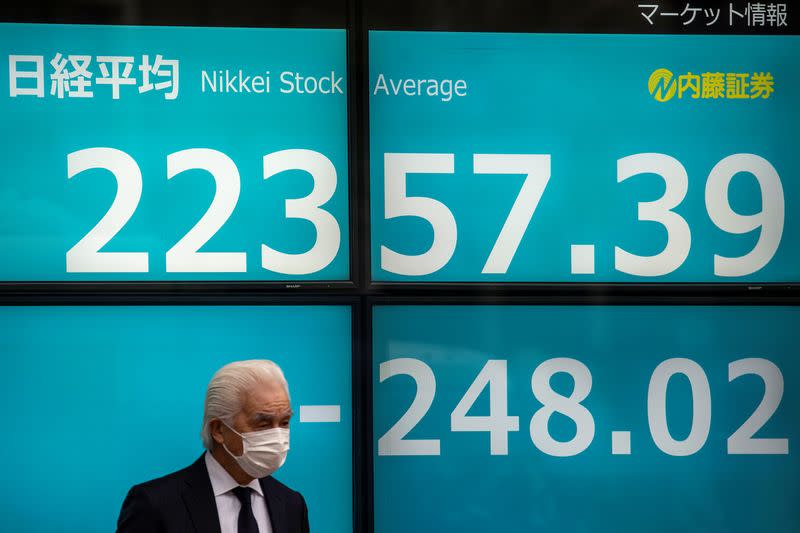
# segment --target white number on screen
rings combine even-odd
[[[531,379],[531,387],[535,398],[544,405],[533,416],[530,423],[530,436],[535,446],[543,452],[553,456],[565,457],[579,454],[590,445],[594,437],[595,427],[594,419],[586,407],[581,404],[588,396],[592,386],[592,375],[588,368],[580,361],[569,358],[554,358],[543,362],[535,370]],[[576,434],[571,440],[562,442],[554,439],[549,433],[548,422],[553,413],[560,413],[572,419],[576,426]],[[556,373],[568,373],[574,381],[574,388],[568,398],[552,390],[550,380]]]
[[[753,435],[762,428],[775,412],[780,404],[784,390],[784,380],[780,370],[773,362],[760,358],[747,358],[735,361],[729,364],[729,382],[745,375],[755,374],[763,380],[765,386],[764,395],[756,410],[734,434],[729,437],[727,444],[728,454],[788,454],[788,438],[754,438]]]
[[[229,157],[219,151],[201,148],[183,150],[167,156],[167,180],[185,171],[196,169],[205,170],[212,175],[216,184],[216,193],[207,211],[192,229],[170,249],[166,253],[166,272],[246,272],[246,252],[198,252],[225,223],[233,212],[238,200],[240,191],[240,177],[235,164]]]
[[[550,155],[516,154],[473,154],[474,174],[496,174],[525,175],[525,180],[482,270],[482,274],[505,274],[516,252],[549,180],[551,172]]]
[[[416,359],[408,358],[397,358],[380,364],[379,370],[381,383],[392,376],[401,375],[408,375],[414,379],[416,386],[416,393],[412,403],[404,415],[378,441],[378,455],[440,455],[440,441],[436,439],[425,440],[421,439],[403,439],[414,428],[425,415],[432,404],[435,395],[436,385],[435,379],[432,369],[425,363]]]
[[[648,388],[647,405],[648,422],[653,441],[660,450],[672,456],[690,456],[703,448],[710,434],[711,412],[710,386],[705,373],[697,362],[684,358],[672,358],[662,362],[653,371]],[[592,374],[582,362],[569,358],[554,358],[540,363],[531,377],[531,388],[534,396],[543,406],[533,414],[530,424],[530,438],[539,450],[553,456],[565,457],[577,455],[587,449],[595,436],[595,422],[589,410],[582,404],[592,390]],[[519,430],[519,417],[508,415],[508,380],[506,360],[488,360],[451,413],[451,432],[469,432],[484,431],[490,433],[490,455],[509,455],[508,433]],[[398,358],[380,364],[380,383],[395,375],[407,375],[415,379],[416,389],[414,400],[406,412],[378,442],[379,455],[440,455],[439,439],[415,440],[405,438],[426,415],[434,400],[436,389],[435,374],[426,363],[415,359]],[[757,438],[753,437],[776,412],[784,393],[784,381],[780,369],[772,362],[759,358],[747,358],[729,363],[729,382],[749,374],[760,376],[765,385],[764,396],[755,411],[727,441],[728,454],[758,454],[785,455],[789,453],[789,440],[785,438]],[[666,399],[669,382],[677,373],[685,376],[691,386],[692,421],[688,436],[682,440],[674,439],[668,428]],[[572,419],[576,427],[575,437],[567,441],[558,441],[549,433],[549,421],[555,412]],[[553,376],[559,373],[569,374],[575,384],[569,396],[564,396],[554,391],[550,382]],[[474,416],[468,414],[481,394],[488,386],[489,390],[489,416]]]
[[[750,252],[740,257],[726,257],[714,254],[714,272],[716,276],[731,277],[748,275],[761,269],[772,259],[780,244],[784,223],[784,195],[781,182],[776,170],[765,158],[752,154],[734,154],[720,161],[711,171],[706,186],[705,198],[710,219],[721,229],[729,233],[742,234],[761,228],[759,240]],[[733,211],[730,205],[728,192],[731,180],[738,172],[748,172],[756,178],[761,191],[762,210],[752,215],[742,215]]]
[[[711,417],[711,402],[709,382],[702,368],[694,361],[684,358],[671,358],[658,365],[652,374],[648,390],[648,418],[651,434],[656,445],[665,453],[675,456],[686,456],[694,454],[702,448],[709,436]],[[685,440],[677,441],[671,435],[667,426],[666,399],[668,383],[675,374],[682,374],[688,378],[691,388],[693,411],[691,431]]]
[[[381,246],[381,268],[389,272],[403,275],[416,276],[430,274],[442,268],[450,259],[455,251],[457,239],[457,225],[452,213],[443,203],[431,198],[416,196],[407,196],[407,175],[412,173],[439,174],[454,172],[454,154],[421,154],[387,153],[384,155],[385,189],[385,218],[390,219],[407,216],[421,218],[430,223],[433,233],[432,244],[426,252],[416,255],[401,254],[385,246]]]
[[[472,383],[451,414],[451,431],[485,431],[490,433],[490,455],[508,455],[508,432],[513,431],[519,431],[519,418],[515,416],[508,416],[508,409],[507,360],[489,360]],[[479,416],[467,414],[481,393],[488,385],[490,399],[489,416]]]
[[[112,173],[117,183],[117,193],[109,209],[97,224],[77,243],[66,254],[66,272],[148,272],[148,252],[100,252],[99,250],[104,246],[118,233],[131,217],[136,209],[142,193],[142,176],[138,165],[127,153],[111,148],[96,147],[70,153],[67,157],[68,180],[89,169],[105,169]]]
[[[68,153],[68,179],[88,169],[105,169],[113,174],[117,182],[117,193],[111,207],[97,225],[66,253],[66,272],[148,272],[148,252],[99,252],[125,225],[137,208],[142,192],[142,175],[136,162],[127,154],[117,149],[96,147]],[[166,252],[166,272],[246,272],[246,252],[198,252],[227,221],[236,207],[240,192],[240,177],[235,163],[223,153],[212,149],[196,148],[176,152],[167,156],[167,180],[187,170],[207,170],[215,180],[216,192],[209,208],[192,229]],[[320,207],[331,199],[336,189],[337,178],[334,166],[323,154],[309,150],[294,149],[276,152],[263,157],[265,179],[284,171],[295,169],[308,172],[313,178],[314,186],[310,194],[302,199],[286,199],[286,217],[307,220],[313,224],[317,234],[315,243],[309,251],[298,254],[285,254],[262,244],[262,266],[271,271],[293,275],[311,274],[327,267],[338,254],[341,239],[340,228],[334,216]]]
[[[615,268],[624,273],[640,276],[659,276],[669,274],[681,266],[689,254],[691,242],[691,232],[686,220],[672,210],[682,202],[688,190],[688,175],[679,161],[667,155],[655,153],[642,153],[628,156],[618,160],[617,171],[617,181],[622,182],[633,176],[650,173],[660,176],[665,181],[665,193],[660,199],[649,202],[638,202],[638,220],[660,222],[667,231],[667,244],[661,252],[652,256],[641,256],[630,253],[619,247],[615,247]]]
[[[402,254],[381,245],[381,268],[389,272],[410,276],[421,276],[436,272],[447,264],[455,252],[458,237],[457,224],[451,211],[441,201],[421,196],[407,197],[407,175],[415,173],[426,174],[452,174],[454,170],[454,154],[396,153],[385,153],[384,158],[385,191],[384,196],[385,219],[409,216],[421,218],[430,223],[433,231],[432,243],[429,249],[421,254],[413,255]],[[473,169],[475,174],[498,174],[525,175],[525,180],[482,270],[483,274],[506,274],[550,177],[550,156],[529,154],[473,154]]]
[[[291,149],[271,153],[263,158],[264,180],[268,179],[276,174],[293,169],[306,171],[312,176],[314,185],[310,194],[302,199],[286,199],[286,217],[308,220],[314,225],[316,232],[316,242],[308,252],[296,254],[283,253],[262,243],[262,265],[264,269],[284,274],[299,275],[311,274],[324,268],[333,261],[339,250],[341,237],[338,223],[334,216],[320,207],[333,197],[337,184],[337,177],[334,165],[327,157],[315,151],[300,149]]]

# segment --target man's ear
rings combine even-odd
[[[223,444],[224,440],[221,429],[222,425],[221,421],[218,419],[212,419],[209,424],[210,430],[211,435],[214,441],[218,444]]]

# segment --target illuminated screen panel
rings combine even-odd
[[[800,513],[796,504],[800,488],[800,468],[795,451],[800,405],[796,388],[800,375],[794,331],[800,318],[800,309],[789,307],[747,307],[377,306],[373,313],[373,343],[375,532],[382,533],[413,531],[586,531],[605,532],[796,531],[800,525]]]
[[[229,361],[257,358],[270,358],[282,367],[289,385],[294,418],[291,423],[291,448],[285,464],[274,476],[306,497],[312,530],[333,533],[352,533],[351,308],[334,306],[160,307],[4,307],[0,310],[3,387],[0,391],[0,409],[5,423],[2,453],[15,459],[5,464],[0,502],[4,530],[40,533],[56,531],[113,532],[124,497],[132,485],[168,474],[191,464],[203,451],[200,436],[205,389],[214,372]],[[48,513],[30,496],[45,487],[70,487],[48,503]]]
[[[800,278],[800,222],[793,199],[800,195],[795,140],[800,134],[798,36],[510,34],[370,31],[369,46],[371,222],[373,279],[386,282],[797,282]]]
[[[337,30],[0,24],[0,88],[0,136],[4,168],[0,189],[5,204],[0,214],[0,245],[4,251],[0,281],[58,281],[349,280],[346,83],[346,31]]]

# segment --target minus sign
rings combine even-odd
[[[341,421],[341,412],[340,405],[300,405],[300,422],[322,423],[335,422],[337,423]]]

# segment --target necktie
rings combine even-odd
[[[241,503],[238,519],[238,533],[259,533],[258,526],[252,509],[251,500],[251,488],[240,486],[233,489],[234,493]]]

